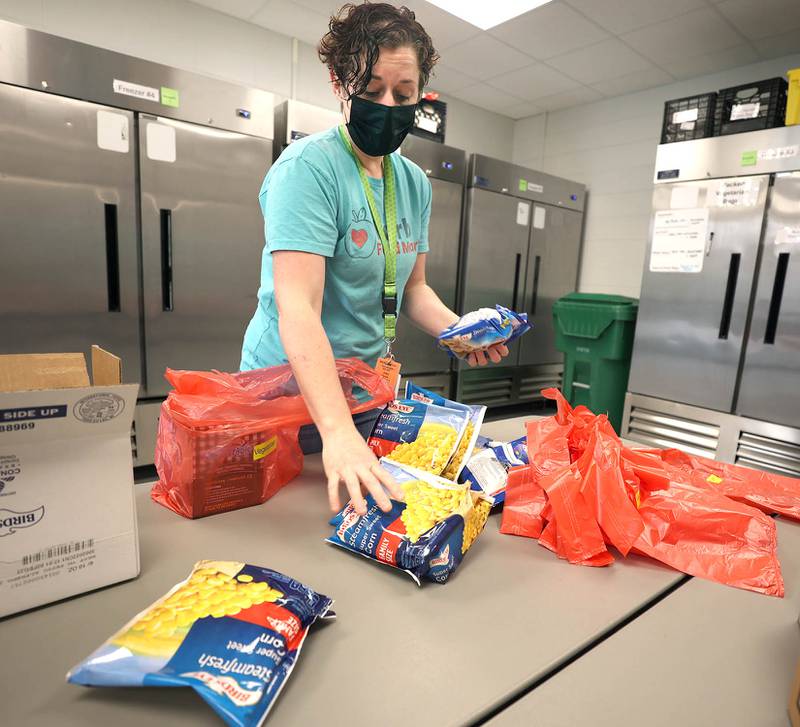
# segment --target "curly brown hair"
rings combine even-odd
[[[439,58],[430,37],[420,23],[416,21],[414,12],[404,6],[399,8],[387,3],[373,3],[365,0],[363,4],[346,3],[329,21],[329,32],[319,42],[318,51],[319,58],[331,71],[344,90],[354,96],[362,95],[369,84],[373,67],[378,58],[381,48],[393,49],[408,45],[416,50],[420,71],[420,93],[428,82],[432,68]]]

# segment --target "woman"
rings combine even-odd
[[[386,352],[385,340],[391,338],[394,303],[413,323],[434,337],[458,319],[425,282],[425,266],[432,187],[422,170],[396,152],[413,124],[415,109],[438,56],[429,37],[410,10],[383,3],[346,4],[334,18],[318,49],[321,60],[329,67],[334,93],[341,102],[344,125],[290,144],[269,171],[259,192],[266,233],[258,307],[244,337],[242,368],[247,370],[289,362],[320,436],[331,510],[340,509],[339,486],[343,482],[358,514],[366,513],[365,489],[385,512],[392,507],[382,485],[395,497],[402,497],[396,483],[378,462],[356,425],[367,435],[377,413],[358,423],[352,420],[336,372],[334,358],[355,357],[372,365]],[[486,352],[495,364],[509,352],[503,345]],[[469,360],[471,365],[484,365],[488,360],[482,352]],[[392,287],[391,260],[396,257],[396,285]]]

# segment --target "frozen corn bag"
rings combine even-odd
[[[390,402],[379,416],[368,440],[369,445],[378,457],[386,457],[392,461],[411,466],[436,475],[441,474],[451,460],[467,425],[470,415],[467,409],[454,409],[407,399]]]
[[[456,568],[485,525],[492,505],[464,485],[460,485],[412,468],[398,465],[384,458],[380,463],[393,475],[404,491],[404,503],[392,499],[392,510],[387,513],[382,512],[371,496],[367,496],[367,513],[360,517],[350,503],[330,521],[335,530],[327,542],[404,571],[419,585],[422,579],[444,583]]]
[[[517,313],[501,305],[496,305],[494,309],[482,308],[466,314],[439,335],[438,340],[440,347],[448,351],[451,356],[462,359],[474,352],[487,350],[491,346],[502,343],[510,343],[531,328],[526,313]]]
[[[483,494],[494,506],[504,502],[509,468],[528,464],[527,440],[525,436],[510,442],[486,441],[475,451],[463,469],[460,478],[461,482],[469,483],[472,490]]]
[[[486,406],[467,405],[456,402],[407,381],[404,398],[468,412],[469,418],[463,434],[450,461],[442,472],[442,476],[446,479],[457,481],[464,465],[471,455],[477,439],[480,435],[480,431],[486,411]]]
[[[229,726],[248,727],[262,723],[294,666],[309,628],[316,620],[334,618],[331,599],[278,572],[238,562],[199,561],[190,576],[145,610],[138,614],[94,653],[67,674],[68,682],[89,686],[119,686],[192,687]]]

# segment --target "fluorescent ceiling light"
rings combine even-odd
[[[428,2],[463,20],[484,30],[488,29],[548,3],[553,0],[428,0]]]

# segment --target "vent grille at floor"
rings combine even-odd
[[[736,464],[792,477],[800,477],[800,444],[782,441],[741,430],[739,436],[736,455]]]
[[[520,382],[520,390],[519,399],[526,400],[541,399],[541,390],[548,388],[561,388],[562,382],[562,372],[551,372],[521,377]]]
[[[513,380],[511,376],[492,379],[487,379],[464,382],[461,391],[461,402],[468,404],[483,404],[489,406],[493,405],[506,404],[512,401],[513,385]]]
[[[720,430],[719,426],[634,406],[631,410],[628,431],[624,433],[624,437],[646,445],[662,448],[676,448],[692,454],[714,458],[718,445]]]

